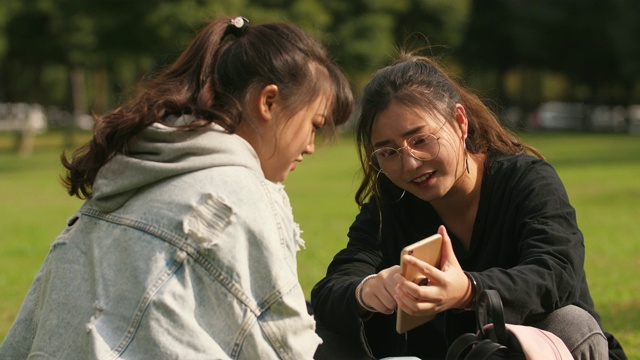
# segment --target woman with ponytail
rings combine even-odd
[[[507,323],[536,326],[554,333],[563,340],[576,359],[625,358],[624,352],[613,336],[603,331],[589,291],[584,269],[584,242],[565,189],[557,173],[536,149],[523,143],[500,124],[499,120],[478,97],[458,83],[430,58],[403,53],[394,63],[376,72],[364,88],[356,130],[358,148],[364,176],[355,198],[361,210],[348,232],[349,241],[329,265],[326,276],[312,289],[311,298],[319,333],[324,339],[318,358],[372,358],[396,356],[416,356],[422,359],[443,359],[451,343],[462,334],[476,332],[475,295],[486,289],[494,289],[501,295]],[[420,285],[406,279],[400,273],[400,254],[404,247],[436,233],[442,235],[441,262],[433,266],[412,256],[406,256],[402,259],[420,273]],[[396,331],[396,315],[399,311],[418,316],[434,317],[431,321],[401,334]]]
[[[344,74],[332,61],[321,44],[293,25],[281,23],[250,25],[245,17],[224,17],[208,23],[172,65],[141,85],[136,95],[116,109],[97,118],[92,139],[62,162],[67,171],[64,181],[69,194],[86,200],[55,240],[22,305],[19,313],[0,349],[0,359],[46,358],[51,359],[125,358],[136,359],[311,359],[320,341],[297,277],[296,252],[304,245],[282,182],[304,157],[313,153],[316,132],[321,128],[329,133],[348,119],[354,102]]]

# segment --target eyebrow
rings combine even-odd
[[[405,132],[401,134],[402,137],[406,137],[410,135],[413,135],[419,132],[425,128],[425,125],[420,125]],[[377,147],[386,146],[392,143],[392,141],[387,139],[379,141],[373,144],[373,147]]]

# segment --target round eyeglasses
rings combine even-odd
[[[435,158],[439,153],[440,147],[439,138],[432,134],[418,134],[411,137],[406,140],[406,145],[398,148],[386,147],[378,148],[371,154],[370,163],[376,170],[385,173],[395,172],[400,170],[402,166],[403,149],[407,149],[409,155],[418,160],[425,161]]]

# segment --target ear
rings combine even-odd
[[[263,88],[260,92],[258,102],[258,107],[259,113],[262,119],[266,121],[271,121],[274,117],[274,112],[278,105],[274,106],[279,100],[279,90],[277,85],[273,84],[269,84]]]
[[[464,106],[458,103],[455,107],[455,111],[456,121],[461,132],[461,137],[463,141],[466,140],[468,133],[468,121],[466,113]]]

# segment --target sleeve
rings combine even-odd
[[[229,356],[240,359],[311,359],[321,340],[316,333],[314,319],[308,312],[303,290],[298,280],[296,255],[300,232],[293,220],[293,215],[286,194],[280,185],[259,181],[252,187],[258,191],[248,192],[244,186],[226,187],[224,193],[206,194],[185,221],[186,232],[198,248],[198,266],[190,270],[195,274],[184,281],[190,284],[197,282],[202,285],[190,285],[199,301],[198,306],[209,309],[206,320],[197,318],[197,324],[207,321],[206,328],[212,330],[214,341],[219,337],[225,339],[225,345],[231,342],[233,349]],[[250,176],[246,176],[245,180],[251,186]],[[233,176],[228,181],[239,182]]]
[[[374,200],[362,206],[361,210],[349,230],[347,247],[336,254],[329,266],[325,277],[314,286],[311,293],[311,298],[315,319],[329,330],[338,333],[351,339],[360,338],[362,323],[358,315],[357,304],[355,297],[355,290],[360,281],[366,276],[376,273],[382,260],[382,255],[378,245],[376,229],[379,229],[379,221],[378,208]]]
[[[252,238],[248,247],[250,263],[246,264],[251,274],[244,288],[251,289],[251,294],[263,294],[256,297],[259,305],[263,310],[256,320],[262,332],[252,333],[242,347],[254,347],[253,351],[243,351],[243,359],[268,358],[266,349],[260,343],[266,340],[275,354],[274,358],[291,359],[311,359],[321,341],[315,330],[315,321],[308,312],[304,293],[298,280],[297,267],[297,252],[302,241],[298,226],[294,221],[288,197],[280,185],[274,185],[266,193],[269,197],[268,203],[272,210],[273,221],[268,221],[269,210],[256,204],[251,207],[252,216],[260,216],[247,221],[247,237]],[[273,284],[266,287],[267,291],[262,287],[269,283]],[[257,281],[266,284],[253,284]],[[256,211],[259,206],[263,211]]]
[[[259,325],[275,354],[274,358],[289,359],[312,359],[315,352],[321,340],[315,332],[315,324],[313,319],[308,313],[302,289],[299,285],[293,286],[265,312],[258,319]],[[243,352],[243,359],[267,358],[265,352],[260,351],[261,345],[254,347],[259,351],[253,352]],[[262,341],[262,337],[256,336],[247,340],[245,345],[249,347],[252,343]]]
[[[38,302],[41,295],[42,288],[47,281],[48,267],[50,256],[47,255],[44,262],[33,281],[15,319],[6,336],[0,345],[0,359],[25,359],[29,357],[34,338],[37,331],[38,314],[39,312]]]
[[[585,274],[583,268],[585,251],[582,234],[578,228],[575,211],[571,205],[564,186],[555,170],[545,161],[534,161],[509,181],[513,186],[506,186],[507,180],[493,184],[493,188],[502,188],[505,195],[499,210],[499,217],[502,217],[502,233],[492,234],[497,238],[490,239],[492,250],[506,258],[509,253],[516,264],[509,266],[504,260],[500,264],[483,271],[470,274],[477,281],[478,291],[487,288],[499,290],[505,309],[505,320],[514,323],[521,323],[564,306],[575,303],[578,299]]]
[[[377,313],[363,321],[358,315],[357,301],[355,297],[355,289],[364,277],[376,273],[388,266],[383,255],[384,251],[380,244],[380,215],[377,202],[373,199],[368,203],[363,205],[348,233],[349,240],[346,248],[340,251],[334,258],[328,268],[326,276],[312,289],[311,299],[315,316],[320,328],[325,329],[338,337],[342,343],[352,348],[357,347],[358,352],[365,352],[369,356],[385,354],[389,357],[396,349],[402,349],[405,345],[405,338],[395,332],[395,317]]]

